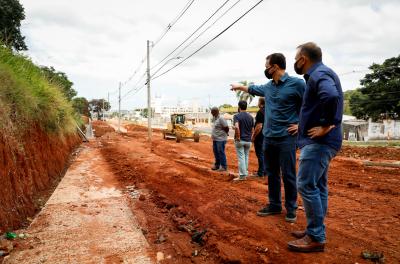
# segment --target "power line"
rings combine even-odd
[[[340,76],[348,75],[349,74],[358,73],[370,71],[369,69],[366,69],[362,70],[353,70],[351,71],[338,74]]]
[[[122,86],[124,86],[132,80],[135,75],[139,72],[143,64],[146,62],[147,58],[146,55],[141,61],[138,66],[133,73],[126,81],[122,83]]]
[[[130,93],[136,89],[137,89],[139,84],[140,84],[141,80],[142,82],[144,78],[146,75],[146,71],[145,73],[141,75],[140,79],[136,82],[132,89],[131,89],[121,97],[124,98]]]
[[[200,37],[206,32],[213,26],[223,17],[234,7],[242,0],[237,0],[235,3],[222,14],[210,25],[198,35],[190,42],[177,53],[176,56],[178,56],[190,46]],[[166,64],[165,62],[162,66],[153,73],[153,76],[159,72],[160,70],[166,66]]]
[[[161,60],[161,61],[151,68],[152,69],[156,68],[157,67],[163,62],[172,54],[178,49],[196,33],[202,28],[205,24],[227,4],[230,0],[226,0],[211,16],[207,19],[193,32],[183,41],[173,50]]]
[[[138,87],[134,90],[132,92],[134,93],[131,93],[128,97],[128,95],[124,98],[122,99],[126,99],[126,100],[130,98],[131,97],[132,97],[138,93],[145,87],[146,87],[146,84],[141,85],[143,86]]]
[[[201,50],[208,45],[213,41],[219,37],[228,30],[235,24],[239,21],[245,16],[262,2],[265,0],[260,0],[253,6],[248,10],[232,23],[218,34],[191,54],[183,60],[175,65],[169,69],[151,79],[153,80],[158,78],[166,74],[172,70],[173,69],[177,67],[187,60],[193,56]]]
[[[156,42],[153,43],[152,47],[154,48],[164,37],[168,32],[180,19],[186,12],[190,7],[193,4],[194,0],[189,0],[183,9],[172,22],[168,24],[167,28],[161,35]],[[142,66],[147,60],[147,56],[145,55],[133,73],[126,81],[122,83],[122,86],[124,86],[132,80],[135,75],[139,72]]]
[[[166,29],[161,35],[153,44],[153,48],[162,40],[169,31],[179,20],[186,12],[190,7],[193,4],[194,0],[189,0],[189,1],[185,6],[181,12],[171,23],[169,23]]]

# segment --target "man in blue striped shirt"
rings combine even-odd
[[[309,42],[298,46],[294,66],[296,73],[303,75],[306,82],[306,88],[301,109],[298,130],[298,145],[301,150],[299,168],[297,179],[298,190],[303,200],[307,221],[306,231],[298,231],[291,233],[299,239],[287,243],[290,250],[302,252],[309,252],[324,251],[326,238],[324,220],[326,215],[328,202],[328,168],[331,160],[341,148],[342,142],[342,135],[341,126],[343,111],[343,95],[340,81],[336,73],[322,63],[322,51],[315,43]]]

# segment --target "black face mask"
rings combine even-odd
[[[297,74],[302,75],[303,73],[303,67],[298,67],[297,64],[300,59],[298,60],[294,63],[294,69]]]
[[[266,78],[271,79],[272,79],[273,74],[270,74],[269,71],[270,67],[269,69],[265,69],[264,73],[266,77]]]

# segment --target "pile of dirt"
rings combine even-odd
[[[353,158],[359,159],[378,160],[395,160],[400,161],[400,148],[392,147],[377,147],[375,146],[361,147],[343,146],[341,150],[338,155]]]
[[[127,124],[123,126],[127,129],[128,132],[136,131],[140,131],[147,132],[148,130],[148,128],[147,127],[134,124]],[[153,127],[152,131],[156,132],[160,132],[163,130],[161,129],[156,128],[154,129]]]
[[[100,137],[107,133],[116,131],[104,121],[96,120],[92,122],[93,129],[95,137]]]
[[[48,190],[57,183],[63,174],[69,159],[70,155],[74,148],[80,144],[81,140],[77,134],[72,134],[61,136],[58,134],[48,134],[38,126],[33,126],[22,136],[18,140],[9,137],[0,131],[0,205],[0,233],[9,230],[14,230],[30,222],[26,219],[34,215],[46,201],[42,195],[45,195]]]

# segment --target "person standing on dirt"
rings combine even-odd
[[[227,141],[227,137],[229,132],[229,127],[226,120],[221,116],[217,107],[214,107],[210,110],[213,117],[212,122],[212,130],[213,150],[215,161],[214,165],[211,170],[226,171],[227,169],[227,161],[225,151],[225,146]]]
[[[258,168],[257,173],[254,175],[258,177],[263,177],[266,175],[265,170],[263,146],[264,137],[262,133],[263,128],[264,124],[265,114],[265,101],[264,97],[260,97],[258,103],[259,110],[256,115],[255,122],[254,132],[252,136],[252,141],[254,145],[255,152],[258,160]]]
[[[239,172],[239,176],[233,179],[235,181],[241,180],[245,180],[248,175],[248,169],[249,153],[251,145],[251,140],[253,132],[254,122],[253,118],[247,111],[247,102],[241,100],[238,104],[238,113],[234,116],[233,123],[235,131],[234,142],[237,154]]]
[[[303,75],[307,85],[305,90],[298,129],[298,145],[301,150],[298,175],[297,179],[299,192],[302,197],[307,220],[307,226],[305,231],[299,231],[291,233],[298,239],[287,243],[290,250],[301,252],[309,252],[324,251],[326,238],[324,220],[326,215],[328,203],[328,168],[331,160],[341,148],[342,142],[341,126],[343,111],[343,94],[340,81],[336,73],[322,63],[322,51],[315,43],[310,42],[297,46],[294,68],[297,74]]]
[[[285,72],[286,66],[286,60],[284,55],[280,53],[274,53],[266,56],[265,72],[265,76],[272,81],[262,85],[250,85],[249,87],[238,84],[231,84],[231,91],[240,90],[258,96],[264,96],[266,104],[265,111],[265,121],[263,130],[264,140],[264,151],[265,167],[268,178],[268,192],[269,204],[257,212],[257,216],[267,216],[281,213],[282,209],[281,200],[281,171],[284,184],[286,215],[285,220],[289,222],[296,222],[297,198],[296,171],[296,140],[297,126],[299,119],[299,114],[305,87],[304,81],[298,78],[290,76]]]

